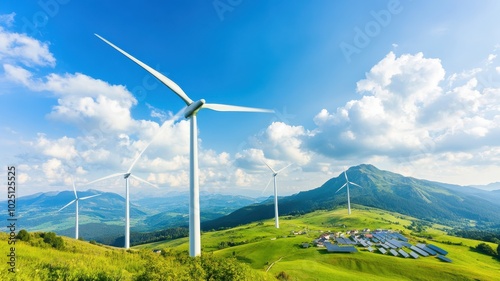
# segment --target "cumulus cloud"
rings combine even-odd
[[[376,65],[366,74],[366,78],[357,83],[357,91],[364,96],[359,99],[350,101],[333,112],[323,109],[314,118],[316,128],[313,136],[309,141],[310,148],[322,154],[332,157],[369,156],[382,155],[394,157],[410,154],[417,150],[425,150],[434,152],[473,149],[485,145],[492,144],[492,137],[498,137],[500,111],[498,105],[500,101],[499,89],[479,87],[476,77],[485,70],[479,69],[466,73],[449,75],[447,88],[445,72],[439,59],[424,58],[422,53],[397,57],[392,51]],[[490,54],[488,62],[495,59]]]
[[[38,66],[49,66],[53,67],[55,65],[56,61],[53,55],[49,50],[48,44],[37,40],[24,34],[9,32],[0,26],[0,60],[6,62],[17,62],[29,67]],[[13,17],[4,15],[0,18],[0,22],[12,23]]]

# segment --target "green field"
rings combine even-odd
[[[449,236],[443,230],[447,227],[435,224],[416,236],[406,229],[416,219],[406,216],[355,205],[352,215],[347,215],[345,209],[330,211],[318,211],[300,216],[280,218],[280,229],[275,229],[273,220],[257,222],[230,229],[202,233],[203,258],[192,259],[187,257],[188,239],[184,238],[136,246],[130,251],[105,246],[93,245],[87,242],[64,237],[65,246],[64,250],[57,250],[42,243],[40,239],[16,243],[17,262],[15,274],[8,273],[7,256],[9,249],[6,233],[0,233],[1,244],[0,249],[5,260],[1,266],[0,280],[276,280],[277,275],[288,276],[288,280],[500,280],[500,261],[469,249],[482,242]],[[323,248],[301,248],[302,242],[310,242],[326,231],[336,232],[363,228],[378,229],[389,229],[401,231],[410,239],[410,243],[429,242],[447,250],[452,263],[441,262],[436,257],[421,257],[415,260],[369,252],[360,247],[359,252],[348,254],[329,253]],[[163,255],[154,254],[151,249],[164,249]],[[307,232],[298,236],[292,232]],[[224,273],[225,278],[215,276]],[[497,245],[489,243],[495,250]]]
[[[204,253],[212,252],[216,255],[227,257],[235,256],[239,260],[250,265],[254,269],[265,271],[273,262],[278,261],[268,270],[274,275],[284,271],[294,280],[498,280],[500,273],[500,261],[493,258],[470,250],[470,246],[475,247],[480,241],[448,236],[443,230],[447,227],[436,224],[425,230],[424,237],[432,236],[432,240],[411,235],[409,230],[405,229],[415,218],[359,206],[349,216],[344,209],[329,211],[319,211],[296,217],[280,217],[280,229],[274,228],[274,220],[267,220],[262,223],[254,223],[222,231],[202,233],[202,249]],[[422,257],[416,260],[369,252],[359,247],[359,253],[345,254],[327,253],[326,249],[313,247],[306,249],[299,247],[304,242],[310,242],[325,231],[341,231],[364,228],[377,229],[401,230],[411,243],[426,242],[434,244],[448,251],[448,256],[454,263],[443,263],[434,257]],[[186,238],[137,246],[138,249],[168,248],[188,250],[188,240]],[[219,249],[222,242],[226,243],[230,242],[238,245]],[[306,235],[293,235],[292,231],[307,230]],[[463,245],[448,245],[446,241]],[[490,243],[495,250],[497,245]]]

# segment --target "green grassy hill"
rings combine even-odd
[[[0,280],[497,280],[500,273],[500,261],[469,249],[482,242],[446,235],[446,226],[435,224],[423,227],[419,233],[412,233],[407,227],[417,224],[427,225],[414,218],[373,208],[354,205],[352,214],[348,216],[345,208],[329,211],[318,211],[298,216],[280,217],[280,229],[275,229],[273,220],[266,220],[224,230],[202,233],[202,258],[191,259],[187,256],[188,240],[184,238],[141,245],[127,251],[113,247],[94,245],[87,242],[63,237],[65,248],[58,250],[43,242],[41,235],[33,232],[29,242],[18,241],[16,245],[17,263],[15,275],[8,272],[7,256],[9,249],[6,233],[0,233],[0,250],[5,260],[0,267]],[[436,257],[422,257],[415,260],[369,252],[360,247],[358,253],[346,254],[329,253],[323,248],[301,248],[302,242],[310,242],[326,231],[342,231],[366,228],[402,231],[412,244],[429,242],[447,250],[452,263],[441,262]],[[163,254],[154,254],[152,249],[163,249]],[[292,233],[306,231],[301,236]],[[495,250],[497,245],[488,243]],[[284,278],[277,279],[278,274]]]
[[[480,241],[460,238],[446,235],[446,226],[435,224],[427,228],[422,232],[413,234],[406,228],[418,219],[377,209],[359,206],[348,216],[344,208],[333,211],[318,211],[300,216],[290,217],[282,217],[280,221],[280,229],[275,229],[273,219],[225,230],[202,233],[202,251],[206,254],[210,252],[217,256],[228,257],[232,256],[258,270],[265,271],[273,264],[269,271],[274,277],[283,271],[290,276],[290,280],[497,280],[500,273],[500,261],[491,257],[473,251],[469,248],[479,245]],[[411,243],[429,242],[449,251],[448,257],[454,261],[446,264],[433,257],[422,257],[417,260],[372,253],[360,248],[358,253],[346,254],[329,253],[324,249],[314,247],[306,249],[301,248],[301,243],[310,242],[324,231],[341,231],[364,228],[402,230]],[[170,241],[136,246],[141,249],[168,248],[188,250],[188,240],[184,238]],[[292,235],[292,231],[308,230],[306,235]],[[490,243],[495,250],[497,245]]]
[[[94,245],[87,242],[64,237],[60,238],[64,241],[64,248],[56,249],[44,242],[39,233],[30,233],[30,241],[25,242],[19,241],[15,244],[17,260],[14,274],[9,272],[8,255],[11,246],[7,243],[8,237],[7,233],[0,233],[0,251],[4,257],[0,267],[0,280],[4,281],[11,280],[28,280],[32,281],[43,280],[107,281],[114,280],[144,280],[186,280],[276,280],[271,274],[255,270],[233,258],[228,259],[208,254],[196,259],[189,258],[187,252],[180,252],[170,251],[157,254],[149,250],[125,250],[108,246]]]

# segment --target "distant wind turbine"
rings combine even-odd
[[[145,64],[118,47],[97,34],[94,34],[99,38],[137,64],[148,72],[169,88],[184,101],[187,106],[184,112],[185,118],[191,120],[190,133],[190,197],[189,228],[190,256],[193,257],[201,255],[200,222],[199,193],[198,147],[198,143],[197,114],[200,109],[205,108],[211,109],[217,111],[255,112],[262,112],[273,113],[274,111],[270,110],[221,104],[212,104],[206,103],[204,99],[194,101],[186,95],[186,93],[174,82],[156,70]]]
[[[340,191],[342,188],[347,187],[347,192],[348,208],[348,212],[349,216],[351,214],[350,199],[349,184],[351,184],[358,187],[362,188],[361,186],[353,182],[351,182],[349,181],[347,176],[346,171],[344,171],[344,175],[345,177],[346,183],[339,188],[336,192],[336,193]]]
[[[145,147],[134,160],[128,170],[124,173],[117,173],[100,178],[85,184],[85,185],[89,185],[111,178],[119,176],[123,176],[125,180],[126,207],[125,210],[125,242],[124,247],[129,250],[130,247],[130,207],[129,184],[129,176],[141,182],[145,183],[154,187],[157,188],[159,187],[139,177],[132,174],[132,170],[138,160],[146,150],[160,134],[164,127],[176,121],[182,112],[182,111],[163,123],[158,132],[153,138]]]
[[[102,194],[97,194],[89,196],[83,197],[78,197],[74,181],[72,180],[73,189],[75,197],[75,199],[70,202],[60,209],[59,208],[58,212],[64,209],[74,203],[75,203],[76,216],[75,221],[75,239],[78,239],[79,237],[79,202],[80,200],[84,200],[101,195]]]
[[[273,172],[272,177],[268,182],[264,190],[265,191],[269,185],[272,179],[273,180],[274,178],[274,197],[275,217],[275,227],[278,228],[279,228],[279,223],[278,204],[277,185],[277,183],[276,178],[279,173],[289,167],[292,163],[277,171],[274,170],[270,165],[265,162],[263,163]]]

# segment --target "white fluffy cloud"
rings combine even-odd
[[[55,66],[56,61],[53,55],[49,50],[49,45],[26,35],[7,31],[2,27],[0,25],[0,60],[4,62],[15,62],[20,63],[26,66]],[[4,15],[0,16],[0,22],[12,23],[13,19],[12,13],[11,15]]]
[[[491,143],[492,137],[498,135],[500,111],[499,107],[500,97],[498,88],[494,89],[478,85],[476,76],[486,70],[475,70],[466,75],[451,75],[448,79],[450,87],[445,86],[445,72],[439,60],[426,58],[421,54],[396,56],[391,52],[366,74],[366,78],[357,83],[357,91],[363,95],[360,99],[350,101],[332,113],[325,109],[318,113],[314,118],[317,128],[311,141],[311,148],[323,154],[335,157],[347,157],[351,155],[386,155],[397,157],[409,154],[416,150],[449,151],[465,149],[464,144],[467,143],[467,149],[473,149]],[[495,58],[490,56],[490,62]]]

